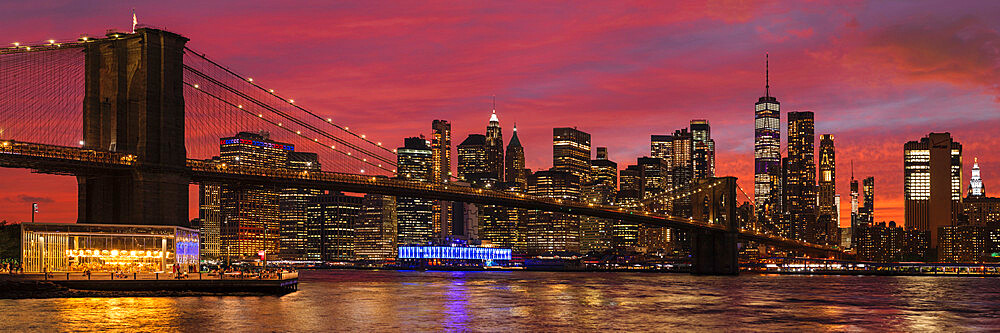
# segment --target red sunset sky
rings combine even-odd
[[[471,133],[484,133],[494,93],[506,140],[516,120],[531,170],[551,167],[551,128],[571,125],[592,134],[594,146],[608,146],[611,158],[622,167],[649,153],[649,134],[668,134],[696,117],[710,120],[717,147],[717,174],[738,176],[742,187],[752,193],[753,104],[764,91],[764,53],[771,53],[771,92],[782,104],[782,111],[809,110],[816,112],[816,132],[836,134],[838,189],[843,198],[843,213],[849,216],[848,185],[852,159],[856,178],[876,177],[876,221],[902,221],[902,144],[933,131],[949,131],[964,147],[964,179],[967,183],[973,157],[979,157],[987,192],[1000,191],[1000,1],[868,1],[544,2],[529,1],[383,2],[344,3],[273,1],[21,1],[0,3],[0,44],[75,38],[84,32],[99,36],[108,28],[128,29],[133,6],[141,22],[190,37],[189,46],[316,111],[392,146],[400,146],[404,137],[428,133],[432,119],[452,120],[455,145]],[[30,174],[27,170],[0,170],[0,220],[28,221],[30,202],[41,202],[40,221],[70,222],[76,219],[76,183],[73,177]]]

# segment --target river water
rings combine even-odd
[[[515,271],[487,272],[343,271],[302,271],[300,291],[280,297],[175,297],[0,300],[0,331],[83,331],[106,330],[150,331],[225,331],[232,332],[285,331],[581,331],[586,330],[725,331],[841,331],[846,330],[913,331],[1000,330],[1000,279],[953,277],[890,277],[741,275],[737,277],[705,277],[680,274],[540,272]]]

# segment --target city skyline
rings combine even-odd
[[[171,27],[181,33],[198,30],[198,42],[191,47],[232,63],[238,69],[258,69],[253,75],[266,86],[295,97],[310,108],[335,117],[396,148],[405,137],[429,133],[427,125],[435,118],[452,121],[455,141],[473,133],[481,133],[490,112],[490,95],[498,94],[497,112],[507,139],[515,121],[524,147],[528,169],[541,170],[551,166],[550,134],[553,127],[576,127],[593,135],[593,146],[608,146],[609,158],[623,168],[638,157],[648,155],[648,136],[684,126],[692,119],[707,118],[712,124],[717,147],[717,174],[738,176],[744,190],[752,189],[752,101],[762,94],[764,51],[771,54],[771,94],[782,102],[781,124],[785,124],[788,111],[813,111],[816,115],[816,134],[831,133],[837,136],[838,174],[848,175],[848,162],[854,161],[857,178],[878,177],[875,221],[892,220],[902,224],[902,144],[931,132],[950,132],[964,147],[963,187],[968,185],[970,158],[980,158],[985,185],[990,186],[1000,166],[990,160],[996,140],[988,134],[1000,121],[990,110],[996,109],[995,82],[978,72],[997,74],[984,53],[964,58],[954,54],[938,59],[918,54],[917,39],[974,52],[1000,39],[996,27],[974,15],[960,19],[944,14],[921,23],[903,20],[877,21],[864,15],[824,18],[817,27],[798,23],[809,30],[798,36],[784,29],[786,41],[768,40],[779,36],[759,22],[766,17],[700,15],[696,21],[664,20],[672,25],[700,25],[705,21],[756,29],[751,34],[764,44],[741,48],[724,67],[692,55],[676,55],[672,52],[650,52],[661,60],[622,56],[610,59],[617,51],[599,50],[596,61],[570,54],[551,54],[554,45],[535,33],[520,32],[523,41],[543,44],[522,49],[502,43],[505,54],[494,59],[501,66],[477,72],[461,66],[437,68],[440,75],[453,78],[447,84],[474,83],[471,88],[460,89],[419,80],[406,84],[374,80],[390,70],[405,76],[421,75],[411,69],[360,67],[352,72],[341,69],[363,62],[356,54],[309,60],[315,65],[327,67],[332,75],[315,78],[279,60],[292,54],[285,51],[253,52],[249,59],[239,53],[242,47],[269,47],[246,41],[247,46],[228,45],[243,38],[236,34],[223,38],[230,27],[220,24],[211,29],[172,21],[177,18],[139,7],[140,20],[151,25]],[[24,220],[31,202],[41,202],[40,221],[75,221],[76,182],[70,177],[32,175],[2,186],[7,204],[0,211],[1,219]],[[840,66],[862,66],[863,61],[836,50],[810,49],[817,39],[865,43],[865,31],[887,39],[888,47],[861,46],[862,55],[891,55],[892,60],[874,63],[888,66],[871,73],[831,73],[817,64],[825,60],[853,60]],[[7,21],[2,26],[13,35],[40,40],[77,35],[79,27],[103,26],[122,19],[105,14],[88,16],[88,22],[64,22],[34,25],[29,31]],[[388,18],[358,17],[380,34],[392,36],[391,30],[412,25],[434,24],[412,18],[435,10],[410,14],[383,12]],[[572,33],[564,43],[592,48],[595,36],[614,36],[617,29],[601,20],[606,31]],[[622,48],[631,50],[677,36],[648,27],[640,41]],[[544,54],[542,77],[533,82],[522,77],[531,73],[532,66],[518,66],[517,61]],[[312,37],[315,44],[358,47],[357,41],[329,36]],[[301,37],[277,30],[269,42],[287,43]],[[431,49],[419,49],[401,61],[425,61]],[[838,23],[862,36],[817,28]],[[837,193],[847,197],[849,177],[838,177]],[[634,65],[642,70],[601,71],[601,68]],[[387,113],[399,115],[398,119],[375,118],[382,122],[361,119]],[[390,37],[383,47],[402,47],[405,43]],[[885,121],[905,121],[901,129],[886,128]],[[25,170],[3,170],[5,176],[29,175]],[[859,88],[878,88],[882,83],[895,86],[856,94]],[[664,96],[676,91],[687,97],[668,97],[672,103],[663,103]],[[461,52],[474,50],[479,44],[464,42]],[[901,120],[902,112],[920,108],[914,116]],[[690,88],[670,79],[694,79]],[[492,28],[463,35],[497,34]],[[937,108],[957,108],[942,115],[930,112]],[[834,88],[843,83],[855,83],[840,93]],[[468,60],[488,65],[491,59]],[[903,9],[920,13],[918,5]],[[990,17],[987,11],[979,10],[980,18]],[[843,207],[841,216],[850,216],[848,207]],[[430,68],[446,65],[437,59]],[[488,84],[490,75],[502,79]],[[688,66],[702,69],[685,72]]]

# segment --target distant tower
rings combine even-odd
[[[911,141],[904,144],[904,207],[905,225],[921,231],[929,231],[931,254],[938,248],[938,227],[951,226],[956,222],[961,209],[962,165],[961,161],[962,145],[954,140],[948,132],[943,133],[931,133],[917,141]]]
[[[486,131],[486,140],[485,144],[487,173],[498,182],[504,180],[504,167],[503,148],[504,142],[502,138],[502,133],[500,124],[496,114],[495,103],[495,96],[494,98],[493,114],[492,112]]]
[[[836,191],[836,165],[834,141],[834,136],[831,134],[823,134],[820,136],[819,151],[819,161],[818,166],[819,172],[818,187],[819,191],[818,196],[818,220],[826,225],[826,234],[827,244],[835,244],[840,243],[837,234],[840,222],[836,220],[837,214],[835,201]]]
[[[432,125],[432,140],[431,147],[433,155],[433,170],[432,181],[437,183],[448,182],[451,175],[451,125],[449,121],[445,120],[433,120]]]
[[[780,104],[777,99],[769,95],[769,56],[766,54],[765,71],[765,93],[755,104],[755,143],[754,147],[755,167],[754,185],[755,205],[760,215],[767,212],[766,206],[778,204],[779,196],[774,189],[777,179],[771,179],[781,173],[777,171],[781,166],[780,139]]]
[[[815,154],[814,113],[810,111],[788,112],[788,143],[787,147],[788,155],[788,167],[785,187],[786,199],[785,207],[791,219],[792,233],[793,237],[816,243],[820,243],[826,227],[817,225],[816,211],[817,207]]]
[[[526,189],[527,179],[525,164],[524,150],[519,140],[516,123],[513,128],[513,134],[507,146],[506,151],[505,170],[506,182],[511,183],[516,183],[516,186],[522,189]]]
[[[970,184],[968,190],[967,197],[985,197],[986,195],[985,188],[982,181],[981,176],[980,169],[978,165],[978,158],[974,158],[974,164],[971,173]]]
[[[695,179],[703,179],[715,176],[715,143],[711,136],[711,130],[708,120],[702,119],[690,120],[690,129],[693,138],[692,153],[694,176]]]

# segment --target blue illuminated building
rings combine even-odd
[[[448,259],[471,260],[488,260],[492,261],[505,260],[511,260],[511,249],[497,248],[469,247],[433,246],[403,246],[398,248],[398,255],[399,259]]]

